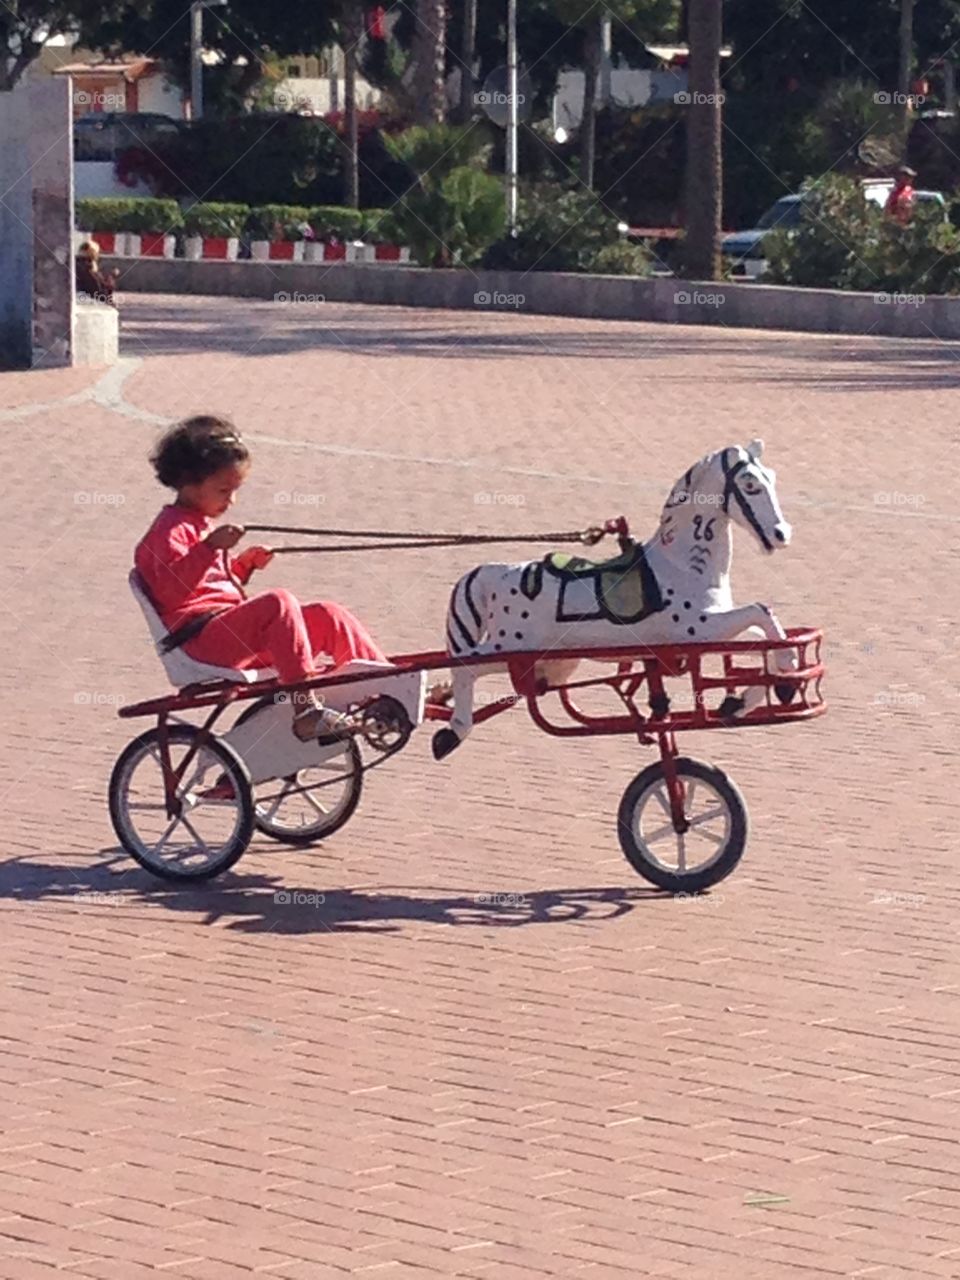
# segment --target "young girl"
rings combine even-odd
[[[355,659],[384,663],[388,660],[360,622],[342,606],[330,602],[302,604],[286,589],[273,589],[248,597],[242,589],[253,573],[269,564],[274,553],[267,547],[253,545],[234,557],[228,554],[244,535],[243,526],[211,523],[228,511],[251,468],[250,455],[231,422],[215,416],[198,416],[176,425],[163,436],[150,459],[160,483],[176,491],[176,500],[163,508],[135,550],[135,565],[168,631],[167,650],[182,646],[191,657],[210,664],[238,668],[273,666],[284,684],[305,680],[317,674],[316,656],[328,653],[335,669]],[[313,691],[294,692],[293,732],[303,741],[314,738],[325,744],[349,736],[349,720],[327,707]]]

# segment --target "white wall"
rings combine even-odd
[[[148,196],[152,194],[148,186],[140,181],[135,187],[125,185],[116,180],[114,161],[74,161],[75,198],[133,196]]]
[[[611,68],[611,96],[615,105],[625,107],[637,107],[673,101],[673,95],[687,90],[687,71],[656,71],[627,68]],[[553,106],[553,127],[561,126],[568,130],[578,127],[582,116],[584,89],[584,72],[577,70],[562,72],[558,78],[558,87]]]
[[[4,138],[0,152],[0,189],[4,193],[0,205],[0,243],[3,255],[3,267],[0,271],[0,363],[27,366],[31,361],[33,293],[32,270],[32,186],[25,178],[30,168],[27,85],[25,80],[16,90],[0,94],[0,137]]]
[[[274,95],[274,104],[280,110],[292,110],[303,104],[318,115],[343,109],[344,97],[344,83],[342,79],[328,78],[294,77],[283,80],[277,84]],[[381,96],[380,92],[358,77],[357,86],[357,100],[361,111],[378,106]]]
[[[161,75],[145,76],[139,83],[138,90],[139,111],[160,113],[176,119],[186,119],[186,98],[181,89]]]

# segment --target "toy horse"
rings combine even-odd
[[[461,578],[453,590],[447,619],[447,651],[455,658],[519,651],[725,641],[747,632],[774,640],[786,633],[769,608],[760,602],[734,607],[730,583],[734,523],[750,532],[768,554],[790,543],[791,531],[778,503],[774,472],[760,463],[764,443],[757,439],[744,448],[735,445],[708,455],[692,466],[674,486],[664,506],[656,535],[643,545],[623,538],[621,556],[603,563],[557,554],[522,564],[482,564]],[[444,758],[466,738],[473,725],[473,687],[478,673],[467,664],[453,668],[453,713],[449,726],[437,731],[432,742],[435,759]],[[579,662],[575,659],[538,664],[537,674],[553,681],[566,681]],[[740,715],[765,695],[754,687],[742,697],[729,698],[721,710],[726,716]],[[777,656],[785,671],[796,664],[786,651]],[[786,684],[777,694],[788,702],[791,688]],[[486,673],[499,668],[493,663],[483,668]]]

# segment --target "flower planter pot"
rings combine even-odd
[[[128,257],[139,257],[141,253],[141,242],[142,238],[139,233],[125,233],[118,235],[116,251],[120,255]]]
[[[360,264],[375,262],[375,246],[371,245],[367,245],[361,242],[353,242],[346,245],[347,251],[346,261]]]
[[[239,242],[238,238],[190,236],[185,240],[185,258],[192,260],[217,260],[232,261],[236,260],[238,254]]]
[[[269,260],[280,261],[302,261],[304,256],[304,241],[272,241],[269,245]]]
[[[269,259],[270,255],[270,242],[265,240],[256,240],[251,242],[251,256],[254,261],[265,261]]]
[[[318,241],[308,241],[304,243],[304,253],[303,258],[305,262],[312,263],[318,263],[326,260],[326,250],[330,247]]]
[[[347,246],[342,243],[338,242],[336,243],[327,243],[322,246],[323,252],[323,261],[328,262],[345,261]]]
[[[174,256],[176,240],[175,236],[163,233],[145,233],[140,236],[140,256],[170,258]]]
[[[117,253],[123,253],[123,249],[118,243],[118,241],[125,241],[125,237],[120,233],[110,233],[95,231],[90,233],[89,238],[99,246],[101,253],[111,255]]]
[[[375,260],[378,262],[400,262],[401,248],[399,245],[386,244],[378,244],[374,246],[375,252]]]

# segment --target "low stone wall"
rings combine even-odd
[[[311,300],[470,310],[486,313],[518,311],[527,313],[728,327],[943,339],[960,338],[960,298],[857,293],[736,283],[699,283],[667,278],[643,279],[568,273],[437,270],[406,266],[198,261],[118,258],[109,262],[121,270],[120,290],[262,298],[288,302],[303,294]]]

